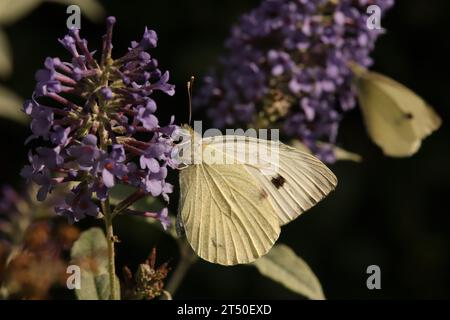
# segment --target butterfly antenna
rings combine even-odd
[[[194,76],[191,76],[190,80],[187,83],[187,87],[189,103],[189,120],[188,124],[191,125],[192,115],[192,93],[194,81]]]

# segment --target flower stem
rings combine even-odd
[[[121,213],[133,204],[145,196],[145,194],[142,189],[139,189],[128,197],[119,203],[115,208],[112,213],[112,218],[117,215]]]
[[[179,239],[178,242],[180,250],[180,261],[177,266],[170,279],[165,289],[167,291],[173,296],[180,285],[192,264],[194,264],[198,258],[196,254],[192,250],[190,246],[185,239]]]
[[[115,266],[115,247],[114,249],[115,238],[113,230],[112,217],[112,213],[111,215],[110,208],[109,199],[101,202],[102,206],[102,210],[104,215],[105,226],[106,230],[107,245],[108,253],[108,270],[110,282],[110,300],[119,300],[119,296],[117,294],[118,290],[117,289],[116,277]]]

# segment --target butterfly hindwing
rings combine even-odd
[[[248,263],[267,253],[274,244],[280,233],[280,224],[276,213],[265,191],[254,177],[248,173],[242,165],[218,165],[199,164],[190,166],[180,171],[181,203],[180,209],[187,239],[195,252],[202,258],[208,261],[225,265],[232,265],[242,263]]]

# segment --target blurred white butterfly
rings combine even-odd
[[[313,156],[278,142],[242,136],[230,135],[202,138],[189,129],[191,134],[189,140],[180,144],[180,159],[186,166],[180,170],[180,190],[179,222],[183,225],[187,239],[194,251],[202,258],[210,262],[226,265],[232,265],[252,262],[267,253],[279,237],[281,226],[291,221],[323,199],[337,184],[337,178],[322,162]]]
[[[419,149],[424,139],[440,127],[442,122],[440,118],[434,110],[420,97],[406,87],[392,79],[380,74],[369,71],[359,66],[353,64],[351,66],[355,76],[355,82],[358,94],[358,97],[366,127],[370,137],[383,151],[385,155],[395,157],[407,157],[416,153]]]

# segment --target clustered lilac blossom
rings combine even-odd
[[[40,186],[37,196],[38,200],[45,200],[48,194],[61,183],[72,183],[73,187],[62,205],[55,208],[58,214],[67,216],[71,221],[78,221],[87,215],[97,217],[102,214],[98,202],[106,200],[110,189],[119,183],[137,187],[141,194],[161,197],[167,202],[174,186],[165,181],[169,168],[176,168],[178,164],[171,156],[174,140],[178,127],[171,121],[169,125],[161,126],[155,114],[157,106],[152,97],[153,92],[160,91],[171,96],[174,92],[174,86],[168,83],[170,72],[158,69],[158,61],[147,52],[157,46],[157,35],[154,30],[145,29],[142,39],[138,42],[133,41],[127,53],[119,59],[111,58],[114,17],[108,17],[107,22],[107,31],[103,39],[102,52],[98,60],[96,54],[88,49],[88,42],[80,37],[79,30],[73,29],[58,42],[73,56],[69,63],[56,58],[47,57],[43,68],[36,73],[37,84],[31,100],[26,102],[23,111],[31,117],[32,136],[27,140],[39,140],[37,148],[29,153],[29,163],[22,171],[22,176]],[[167,219],[165,209],[160,214],[165,224]],[[158,214],[154,212],[153,217],[158,218]]]
[[[335,161],[331,146],[335,144],[339,126],[343,113],[355,107],[355,91],[352,85],[352,72],[348,63],[355,63],[367,68],[373,63],[369,55],[377,38],[383,30],[370,30],[367,26],[368,17],[367,8],[371,5],[378,5],[382,13],[393,5],[393,0],[264,0],[260,6],[249,13],[242,16],[237,24],[232,28],[231,35],[225,44],[227,52],[220,60],[220,68],[206,76],[195,102],[196,106],[205,107],[215,127],[240,126],[253,126],[262,127],[270,125],[281,128],[284,135],[300,139],[315,153],[324,160],[330,162]],[[317,141],[328,143],[328,147],[318,147]]]

